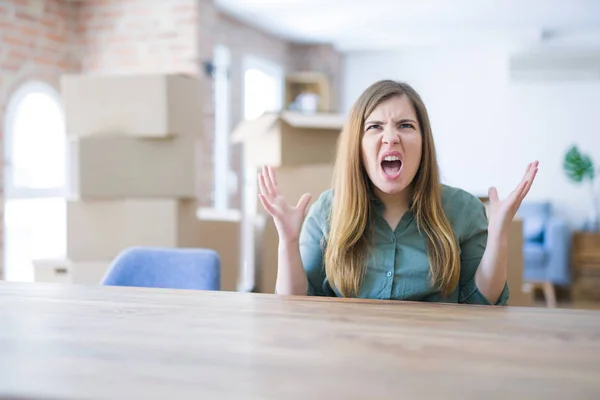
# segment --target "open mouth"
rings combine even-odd
[[[397,177],[399,175],[402,168],[402,161],[399,156],[386,156],[381,163],[382,170],[386,177],[393,178]]]

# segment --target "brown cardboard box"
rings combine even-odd
[[[71,282],[74,284],[82,284],[87,285],[100,284],[111,266],[112,262],[110,259],[106,261],[89,261],[71,262]]]
[[[93,260],[113,260],[123,249],[134,246],[179,247],[195,247],[199,244],[200,228],[196,216],[196,203],[192,200],[158,199],[124,199],[120,200],[88,201],[67,201],[67,258],[75,262]]]
[[[35,275],[34,282],[63,283],[67,283],[87,285],[96,285],[101,283],[103,278],[110,268],[111,261],[84,261],[76,262],[66,259],[57,259],[53,260],[50,259],[46,260],[33,260]]]
[[[338,138],[344,123],[344,116],[337,114],[305,114],[286,111],[279,113],[267,113],[256,119],[240,123],[233,133],[233,141],[237,143],[244,143],[246,165],[262,166],[285,167],[334,162]]]
[[[200,135],[204,120],[202,105],[204,100],[202,86],[199,79],[182,75],[172,74],[108,75],[89,74],[78,75],[67,74],[61,77],[61,90],[66,122],[66,131],[69,136],[82,136],[102,134],[120,134],[149,137],[160,137],[183,134]]]
[[[278,244],[278,235],[272,218],[264,209],[260,203],[255,228],[255,291],[262,293],[274,293],[277,274]],[[315,202],[321,193],[330,188],[333,174],[333,164],[318,164],[291,168],[286,167],[275,170],[280,192],[290,203],[296,204],[302,194],[307,193],[312,194],[311,205]]]
[[[270,216],[264,215],[258,215],[255,227],[255,286],[253,291],[259,293],[267,293],[271,294],[275,292],[278,266],[278,249],[279,237],[273,220]]]
[[[67,205],[67,258],[75,263],[90,262],[87,260],[113,260],[122,251],[130,247],[140,246],[177,248],[188,247],[213,249],[218,253],[221,260],[221,290],[236,291],[241,267],[240,250],[240,215],[235,213],[223,214],[204,210],[198,214],[194,200],[156,199],[139,200],[125,199],[123,200],[89,201],[69,201]]]
[[[70,262],[65,259],[40,259],[36,260],[31,260],[34,268],[34,282],[53,283],[71,283],[71,276],[69,275],[70,269]]]
[[[221,291],[237,291],[239,288],[242,266],[241,259],[241,213],[235,210],[231,210],[226,212],[221,212],[210,209],[201,209],[198,214],[201,231],[201,236],[199,240],[199,245],[204,248],[214,249],[218,254],[221,260]]]
[[[161,139],[147,139],[117,135],[104,135],[76,138],[70,141],[71,198],[79,198],[152,197],[195,198],[197,191],[196,160],[198,140],[193,136],[180,136]]]
[[[232,140],[236,143],[244,143],[244,162],[246,171],[251,171],[260,166],[266,165],[274,167],[296,167],[317,164],[333,163],[335,159],[338,139],[346,118],[339,114],[320,113],[312,114],[306,114],[288,111],[276,113],[266,113],[260,117],[250,121],[245,121],[239,124],[233,134]],[[255,225],[257,212],[261,207],[257,200],[258,186],[255,175],[244,177],[244,192],[243,207],[244,217],[242,225],[242,257],[244,261],[244,272],[243,285],[248,291],[258,285],[256,281],[257,233]]]

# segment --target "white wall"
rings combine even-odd
[[[600,81],[524,84],[510,83],[508,75],[508,50],[499,49],[482,49],[412,50],[400,52],[366,52],[348,53],[344,60],[342,104],[344,113],[349,110],[353,102],[367,86],[379,79],[396,79],[408,82],[421,94],[429,112],[444,183],[463,188],[477,195],[486,194],[489,186],[496,185],[502,199],[519,183],[528,162],[536,159],[540,161],[540,170],[527,199],[550,200],[558,213],[567,218],[572,226],[582,223],[588,213],[590,204],[588,188],[575,186],[567,180],[562,170],[563,155],[571,144],[577,144],[600,164]]]

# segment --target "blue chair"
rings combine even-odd
[[[551,203],[547,202],[523,202],[517,214],[523,219],[524,257],[524,280],[528,282],[549,283],[553,285],[568,286],[571,282],[570,259],[570,233],[565,220],[553,215]]]
[[[101,285],[182,289],[209,290],[220,290],[220,275],[221,265],[219,256],[215,251],[207,249],[181,248],[161,248],[135,247],[124,251],[116,257],[103,280]]]

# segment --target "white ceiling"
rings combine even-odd
[[[360,0],[214,0],[221,10],[249,24],[289,40],[304,42],[318,42],[331,43],[343,51],[400,48],[407,46],[450,44],[480,44],[503,43],[522,45],[536,44],[541,42],[583,46],[600,46],[600,0]]]

